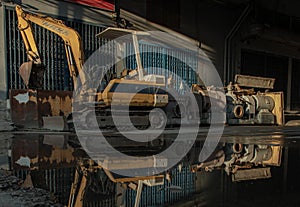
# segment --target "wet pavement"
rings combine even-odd
[[[217,149],[225,152],[225,160],[230,161],[233,152],[227,150],[237,143],[248,147],[252,145],[261,150],[272,149],[273,156],[276,148],[278,165],[261,164],[241,165],[246,168],[270,169],[270,177],[233,182],[232,175],[227,174],[224,163],[219,166],[203,168],[199,167],[196,172],[192,172],[192,168],[196,166],[199,152],[205,140],[208,128],[202,127],[199,132],[196,143],[185,159],[169,171],[171,179],[166,176],[163,184],[152,187],[147,186],[143,188],[140,206],[300,206],[299,191],[300,180],[299,176],[300,170],[299,162],[300,156],[300,127],[293,126],[289,127],[257,126],[233,126],[225,127],[223,135]],[[64,205],[68,204],[69,196],[75,173],[80,161],[89,159],[74,133],[69,133],[37,131],[16,131],[12,132],[1,132],[0,137],[1,146],[0,153],[0,160],[1,168],[9,170],[17,177],[24,180],[30,173],[33,185],[39,189],[43,189],[52,194],[42,194],[42,198],[48,199],[50,195]],[[111,181],[101,169],[92,175],[94,181],[90,181],[84,197],[84,206],[134,206],[136,189],[128,186],[137,184],[137,181],[120,183]],[[159,141],[144,145],[128,146],[132,143],[121,142],[120,134],[107,132],[105,138],[113,140],[112,145],[121,151],[139,154],[147,149],[152,153],[165,149],[161,143],[168,143]],[[28,202],[20,199],[26,195],[19,186],[20,190],[15,190],[11,187],[9,191],[0,192],[2,203],[7,202],[9,196],[18,203],[11,202],[9,206],[23,206],[17,202]],[[171,129],[166,131],[162,139],[171,140],[177,134],[177,130]],[[26,206],[37,206],[41,200],[36,200],[31,205],[27,203]],[[230,167],[233,168],[240,165],[236,163]],[[33,192],[35,196],[40,192]]]

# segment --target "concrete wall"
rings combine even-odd
[[[166,1],[154,3],[156,1],[144,0],[137,3],[136,1],[130,2],[124,0],[120,0],[121,8],[145,17],[149,20],[159,24],[166,25],[172,29],[190,37],[197,41],[201,42],[201,46],[207,54],[210,59],[212,60],[222,79],[223,75],[223,67],[224,41],[226,36],[239,16],[245,6],[230,6],[213,2],[214,1],[205,1],[193,0],[189,1],[179,0],[179,6],[178,13],[174,12],[174,4]],[[171,21],[173,18],[178,24]],[[137,11],[139,7],[142,10]],[[169,26],[167,22],[171,22]]]
[[[52,0],[41,0],[37,1],[27,0],[19,0],[21,6],[30,10],[33,11],[44,13],[60,17],[66,17],[72,19],[76,19],[81,20],[87,22],[91,22],[105,25],[109,25],[113,24],[113,21],[109,21],[110,17],[112,16],[110,12],[105,12],[95,8],[90,7],[77,4],[70,3],[62,1]]]
[[[240,8],[236,10],[232,8],[228,7],[208,1],[194,1],[194,3],[188,3],[182,0],[181,3],[181,14],[180,31],[198,40],[212,49],[211,52],[214,53],[210,55],[215,66],[220,75],[221,79],[223,78],[223,70],[224,44],[226,35],[227,35],[241,12]]]
[[[125,9],[137,15],[142,17],[146,17],[146,15],[147,9],[146,11],[147,5],[147,0],[129,0],[131,1],[125,0],[119,0],[120,9],[121,8]]]
[[[2,7],[0,7],[0,99],[5,99],[6,97],[7,86],[6,83],[6,59],[5,42],[5,25],[4,12],[4,8]]]

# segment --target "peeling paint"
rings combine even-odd
[[[28,93],[20,94],[19,94],[13,97],[21,104],[21,103],[25,103],[26,104],[29,100],[29,93],[27,92]]]
[[[30,167],[30,159],[27,155],[26,157],[21,156],[20,159],[15,162],[17,164],[21,166]]]

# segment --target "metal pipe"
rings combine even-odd
[[[142,81],[144,77],[143,70],[143,68],[140,55],[139,45],[137,37],[137,35],[133,33],[132,35],[133,41],[134,50],[136,59],[138,74],[139,80]]]
[[[230,53],[231,47],[230,49],[231,44],[231,40],[234,35],[238,30],[241,25],[244,21],[250,12],[253,8],[253,4],[251,1],[244,10],[234,25],[230,31],[227,35],[225,39],[224,52],[224,77],[223,75],[224,80],[224,84],[227,84],[227,82],[230,78],[229,70],[230,65],[229,63],[231,58]]]

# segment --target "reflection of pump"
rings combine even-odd
[[[270,166],[280,166],[281,162],[281,158],[282,146],[256,145],[250,144],[232,143],[234,144],[227,143],[220,149],[214,153],[212,157],[208,160],[196,166],[193,170],[199,169],[203,169],[207,171],[211,171],[220,168],[222,165],[227,174],[232,176],[232,180],[235,181],[249,180],[266,178],[270,178],[271,176]]]

